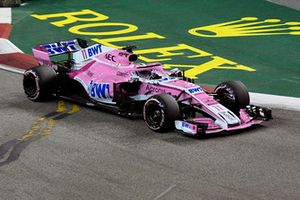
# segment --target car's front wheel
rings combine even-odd
[[[45,66],[39,66],[25,71],[23,79],[23,88],[25,93],[30,100],[35,101],[45,101],[50,99],[55,88],[56,88],[57,80],[57,75],[55,71],[51,67]]]
[[[224,82],[220,84],[215,88],[215,93],[218,94],[219,102],[229,109],[237,114],[238,114],[240,109],[245,107],[250,104],[250,99],[248,91],[246,86],[240,81],[233,80],[229,80]]]
[[[177,102],[171,95],[165,94],[158,94],[160,95],[155,95],[149,98],[144,105],[143,112],[143,114],[144,120],[149,128],[154,131],[161,132],[165,132],[174,129],[174,126],[175,120],[180,118],[180,111],[179,106]]]

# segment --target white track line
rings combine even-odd
[[[0,64],[0,69],[11,72],[21,74],[23,74],[25,70],[23,69],[21,69],[9,66],[2,64]]]
[[[251,104],[264,106],[272,108],[277,108],[281,109],[290,110],[300,111],[300,98],[293,97],[289,97],[276,95],[265,94],[257,93],[250,93],[250,96]]]
[[[11,42],[7,39],[3,38],[0,38],[0,54],[4,54],[17,53],[23,53],[23,51],[22,51]]]
[[[155,196],[154,200],[157,200],[161,198],[171,191],[172,189],[176,187],[176,185],[171,185],[170,187],[156,197]]]
[[[0,23],[6,23],[10,24],[12,23],[11,16],[11,8],[0,8]]]

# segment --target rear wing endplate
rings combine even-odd
[[[85,40],[77,39],[74,39],[70,40],[66,40],[52,43],[44,44],[39,45],[34,48],[36,50],[42,51],[47,53],[50,57],[53,56],[63,54],[70,52],[75,52],[87,47],[86,41]]]
[[[69,53],[73,53],[72,56],[75,63],[79,63],[85,61],[112,50],[114,50],[114,48],[108,47],[100,44],[96,44],[89,47],[88,46],[86,41],[81,39],[75,39],[71,40],[66,40],[52,43],[44,44],[36,46],[33,50],[33,54],[38,60],[41,64],[44,63],[51,63],[51,61],[50,57],[63,54]]]

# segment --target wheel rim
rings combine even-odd
[[[161,128],[161,126],[163,118],[163,112],[161,108],[157,103],[152,102],[145,106],[145,120],[150,128],[157,130],[157,129]]]
[[[235,103],[236,101],[234,92],[232,88],[224,86],[219,86],[221,87],[216,90],[217,93],[222,95],[221,98],[222,101],[226,104],[228,105],[226,106],[232,105],[230,106],[235,105]]]
[[[37,88],[35,76],[32,74],[28,74],[24,79],[24,90],[26,94],[30,97],[34,97],[35,96],[37,92]]]

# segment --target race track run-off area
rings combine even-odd
[[[300,199],[300,130],[300,76],[299,63],[300,13],[297,9],[297,2],[278,0],[276,4],[271,1],[257,0],[241,2],[237,0],[220,1],[216,0],[204,1],[88,1],[70,0],[66,1],[28,0],[18,8],[0,8],[0,113],[0,199],[146,199],[192,199]],[[35,103],[28,100],[23,92],[22,81],[22,72],[37,63],[31,56],[31,49],[38,44],[74,38],[87,39],[90,45],[98,43],[117,48],[130,45],[138,46],[135,51],[139,56],[140,62],[162,62],[166,69],[178,68],[184,70],[186,75],[198,82],[212,87],[225,80],[235,79],[243,81],[250,90],[252,103],[271,107],[273,111],[273,119],[253,128],[228,134],[228,133],[198,139],[187,137],[175,131],[162,134],[151,131],[142,120],[133,120],[100,110],[78,105],[70,101],[55,99],[49,102]]]

